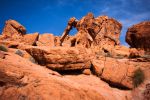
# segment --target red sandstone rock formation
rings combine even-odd
[[[128,30],[126,34],[126,42],[133,48],[139,48],[143,49],[147,51],[150,51],[150,23],[149,21],[145,22],[147,21],[143,22],[142,22],[138,24],[133,25],[132,27],[128,28]]]
[[[2,100],[6,100],[11,98],[13,100],[20,100],[24,99],[35,100],[39,99],[46,100],[52,99],[61,100],[68,100],[66,99],[73,100],[103,100],[107,99],[116,100],[122,100],[131,99],[131,92],[129,91],[124,91],[116,89],[109,87],[109,85],[103,82],[96,77],[92,75],[90,76],[83,75],[73,76],[63,76],[53,71],[42,66],[37,65],[32,63],[31,62],[24,59],[17,55],[9,53],[4,53],[5,57],[3,60],[0,56],[0,96],[1,94],[0,99]]]
[[[26,30],[24,26],[21,25],[21,24],[14,20],[8,20],[7,22],[6,20],[5,26],[3,30],[2,34],[4,37],[5,38],[11,38],[15,40],[15,39],[20,37],[21,36],[25,35],[26,34]]]
[[[4,47],[0,47],[0,100],[15,99],[29,99],[35,100],[39,99],[46,100],[52,99],[61,100],[59,99],[68,100],[109,100],[130,100],[135,99],[135,100],[143,98],[144,95],[146,99],[149,98],[148,93],[149,92],[147,87],[145,88],[146,84],[150,81],[150,65],[150,56],[145,54],[144,50],[148,51],[148,46],[141,46],[145,43],[147,45],[149,39],[146,38],[148,30],[146,27],[149,27],[148,24],[143,26],[141,24],[133,27],[138,31],[135,37],[139,37],[136,39],[140,39],[140,44],[136,47],[144,49],[139,51],[138,49],[125,47],[120,45],[119,37],[122,25],[114,19],[110,18],[106,16],[100,16],[96,18],[90,13],[80,20],[76,20],[74,17],[69,20],[68,25],[63,34],[62,37],[57,36],[53,36],[53,34],[42,34],[37,33],[31,34],[26,34],[26,29],[16,21],[12,20],[7,21],[3,31],[3,33],[0,37],[0,45],[7,45],[8,53],[1,51]],[[134,84],[134,73],[139,67],[144,75],[144,79],[143,83],[138,85],[136,88]],[[69,32],[72,28],[76,28],[78,32],[75,36],[69,36]],[[133,32],[132,29],[127,33],[128,38],[132,45],[133,41],[133,38],[131,34],[129,34]],[[147,39],[146,42],[141,42],[145,39]],[[137,79],[140,77],[138,73]],[[144,31],[144,34],[139,34]],[[130,59],[127,57],[131,57]]]
[[[55,46],[54,42],[54,38],[53,34],[45,33],[40,35],[39,36],[38,41],[36,43],[37,46],[47,46],[54,47]]]
[[[41,47],[31,47],[24,49],[40,63],[38,64],[44,65],[51,69],[56,70],[72,70],[83,69],[90,68],[91,65],[90,60],[91,56],[86,49],[82,48],[71,48],[61,47],[49,48],[48,50],[46,46],[45,49]]]
[[[75,36],[75,37],[70,40],[72,46],[80,45],[88,48],[92,46],[90,45],[97,46],[103,46],[104,44],[113,45],[111,46],[118,45],[120,43],[119,40],[120,33],[122,26],[120,23],[113,19],[106,16],[102,16],[95,18],[94,17],[92,13],[89,13],[89,14],[82,18],[81,20],[77,21],[74,17],[69,20],[68,25],[63,34],[61,38],[61,43],[65,42],[64,40],[67,35],[68,35],[70,30],[74,27],[78,30],[78,31]]]

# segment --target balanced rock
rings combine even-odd
[[[146,22],[142,22],[138,24],[136,24],[134,25],[129,28],[128,29],[127,33],[126,34],[126,42],[133,48],[139,48],[143,49],[147,51],[150,51],[150,21],[144,21]]]

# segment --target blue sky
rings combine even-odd
[[[4,22],[9,19],[13,19],[16,20],[26,27],[28,33],[38,32],[42,34],[43,33],[52,33],[56,35],[61,35],[65,28],[70,17],[75,17],[79,19],[86,15],[88,12],[92,12],[95,16],[96,17],[102,15],[107,15],[114,18],[119,21],[123,24],[123,28],[122,30],[120,39],[122,44],[126,45],[125,40],[125,35],[128,27],[134,24],[138,23],[142,21],[150,20],[150,0],[0,0],[0,33],[1,33],[4,26]],[[75,31],[72,31],[71,34],[75,33]]]

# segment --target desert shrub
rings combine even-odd
[[[144,80],[145,79],[144,72],[139,68],[136,70],[135,71],[133,75],[133,83],[134,87],[136,87],[141,84]]]
[[[9,51],[8,50],[5,46],[1,45],[0,46],[0,50],[5,52]]]
[[[23,57],[24,53],[23,55],[22,51],[18,50],[14,53],[16,54],[22,57]]]
[[[37,64],[37,63],[33,57],[30,57],[29,60],[30,61],[33,63]]]

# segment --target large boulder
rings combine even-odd
[[[5,24],[2,34],[4,37],[5,38],[10,38],[15,40],[16,39],[21,38],[19,37],[26,34],[26,30],[24,26],[21,25],[21,24],[14,20],[9,20],[5,22]]]
[[[138,24],[136,24],[134,25],[129,28],[128,29],[127,33],[126,34],[126,42],[133,48],[139,48],[143,49],[147,51],[150,51],[150,44],[149,46],[150,42],[150,21],[144,21],[146,22],[142,22]]]
[[[39,64],[44,65],[51,69],[58,70],[72,70],[83,69],[90,68],[91,64],[90,62],[91,54],[90,56],[89,51],[83,48],[77,48],[71,47],[73,48],[69,47],[70,48],[62,47],[49,48],[45,47],[28,47],[30,48],[26,48],[25,50],[38,61]]]

